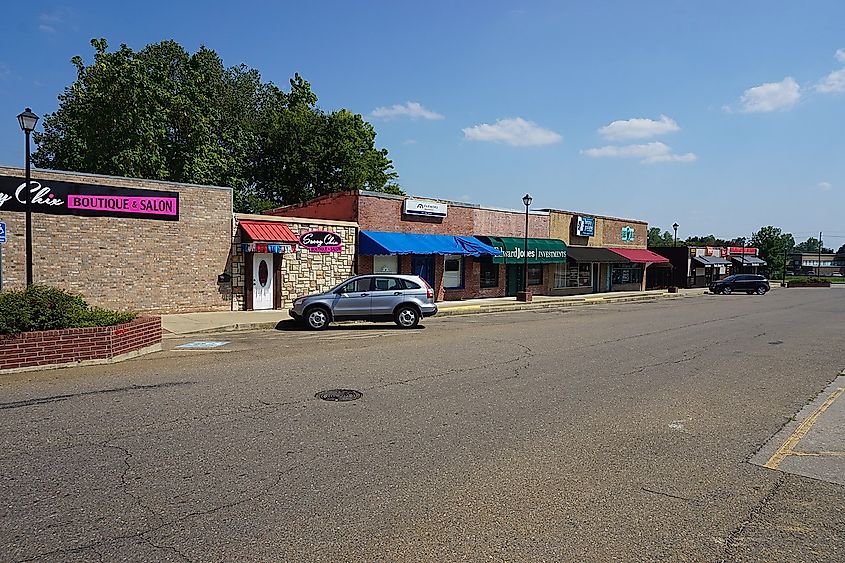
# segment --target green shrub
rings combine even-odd
[[[135,313],[121,313],[98,308],[91,308],[81,297],[59,289],[46,286],[34,285],[22,291],[5,291],[0,294],[0,334],[12,334],[22,332],[98,326],[109,326],[126,322],[135,318]]]

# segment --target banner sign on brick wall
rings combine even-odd
[[[179,193],[175,192],[104,186],[100,185],[33,179],[30,184],[30,190],[33,212],[60,215],[119,217],[179,221]],[[24,180],[19,177],[0,176],[0,211],[25,212],[27,199]]]

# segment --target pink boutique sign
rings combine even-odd
[[[32,180],[29,189],[33,212],[60,215],[103,216],[178,221],[179,217],[179,193],[175,192],[117,187],[56,181],[52,182]],[[9,211],[22,212],[26,210],[27,195],[25,181],[18,177],[0,176],[0,211]]]

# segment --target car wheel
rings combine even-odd
[[[731,287],[730,286],[726,286],[722,289],[722,293],[726,295],[730,295],[732,291]]]
[[[420,317],[419,313],[414,307],[408,306],[403,306],[396,310],[394,317],[395,323],[401,328],[410,328],[414,327],[419,323]]]
[[[759,295],[763,295],[767,292],[766,291],[765,287],[761,286],[759,286],[756,291],[757,294]]]
[[[330,322],[330,317],[328,311],[321,307],[314,307],[305,313],[304,317],[307,327],[313,330],[321,330],[326,328]]]

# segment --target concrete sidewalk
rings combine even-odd
[[[580,306],[607,303],[649,301],[668,298],[679,298],[703,294],[707,291],[703,289],[681,290],[675,295],[663,290],[602,293],[571,296],[535,296],[532,303],[517,302],[515,297],[491,298],[438,302],[438,317],[456,315]],[[161,315],[164,336],[178,336],[235,330],[264,329],[274,328],[279,322],[290,320],[287,310],[273,310],[269,311],[235,311],[190,313]]]

